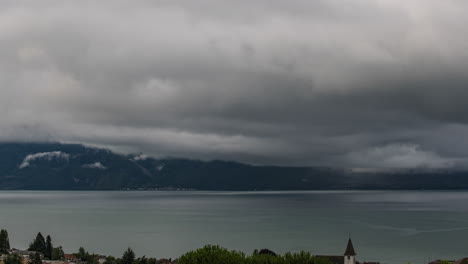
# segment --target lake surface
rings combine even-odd
[[[55,245],[62,245],[66,252],[76,252],[81,245],[91,252],[120,256],[129,245],[140,255],[162,258],[176,257],[185,252],[209,244],[219,244],[230,249],[236,249],[250,253],[255,249],[268,248],[280,253],[291,251],[307,250],[317,254],[343,254],[350,233],[357,253],[357,259],[363,261],[380,261],[384,263],[426,263],[432,258],[456,259],[468,255],[468,192],[438,191],[321,191],[295,192],[96,192],[45,191],[1,191],[0,196],[0,228],[8,228],[12,247],[25,248],[38,232],[51,235]]]

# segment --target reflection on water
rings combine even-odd
[[[127,246],[133,247],[139,255],[162,257],[176,257],[186,251],[211,243],[250,253],[254,248],[269,248],[278,252],[308,250],[320,254],[342,254],[349,232],[352,236],[359,260],[374,260],[386,263],[425,263],[432,258],[448,258],[453,259],[468,255],[468,245],[465,240],[468,235],[468,192],[390,191],[328,191],[306,192],[59,192],[37,191],[0,191],[0,227],[9,229],[12,246],[25,248],[38,231],[52,235],[55,243],[63,245],[66,251],[75,251],[82,245],[91,251],[104,254],[120,255]]]

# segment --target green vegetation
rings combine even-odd
[[[42,264],[42,261],[41,256],[39,252],[36,252],[34,255],[30,256],[30,264]]]
[[[52,259],[52,253],[53,249],[52,242],[50,235],[48,235],[46,239],[45,251],[44,254],[45,258]]]
[[[78,259],[78,263],[87,264],[173,264],[275,264],[333,264],[327,257],[318,257],[309,252],[304,251],[298,252],[288,252],[282,255],[274,252],[268,249],[254,250],[252,254],[248,255],[239,251],[226,249],[217,245],[207,245],[203,247],[183,254],[178,260],[149,258],[145,256],[137,258],[133,249],[129,248],[122,254],[121,258],[117,258],[112,256],[104,256],[88,252],[81,246],[78,251],[79,252],[72,254]],[[35,251],[25,259],[31,264],[43,264],[43,259],[54,260],[65,260],[65,255],[62,247],[53,247],[52,239],[49,235],[45,240],[43,235],[39,232],[34,240],[30,244],[28,251]],[[0,232],[0,252],[3,256],[3,264],[23,264],[24,258],[14,252],[10,253],[10,244],[7,230],[2,229]],[[443,259],[439,264],[450,264],[451,262]],[[461,264],[468,264],[466,260]]]
[[[187,253],[181,256],[178,261],[179,264],[212,264],[216,263],[231,264],[332,264],[327,258],[318,258],[308,252],[291,253],[287,253],[284,255],[278,255],[269,250],[254,251],[253,255],[247,256],[241,252],[228,250],[219,246],[209,245],[204,247]]]
[[[62,247],[60,246],[55,248],[53,247],[52,246],[51,259],[54,260],[63,260],[64,258],[64,252]]]
[[[231,264],[244,263],[245,259],[245,254],[237,251],[230,251],[224,248],[217,246],[208,245],[195,251],[191,251],[181,256],[178,262],[180,264],[203,264],[216,263]]]
[[[134,251],[130,248],[128,248],[124,253],[120,262],[120,264],[133,264],[135,261],[135,255]]]
[[[89,264],[94,264],[98,263],[98,258],[99,256],[95,254],[91,254],[82,247],[80,247],[77,253],[74,254],[76,258],[77,258],[80,260]]]
[[[10,246],[8,234],[7,230],[3,229],[0,232],[0,254],[4,254],[8,252],[9,249],[10,251]]]
[[[41,232],[39,232],[34,240],[30,244],[28,250],[29,251],[36,251],[41,253],[45,255],[43,256],[46,256],[46,242]]]
[[[199,249],[188,252],[184,254],[175,262],[171,260],[151,258],[144,256],[137,258],[133,249],[129,248],[124,252],[121,258],[116,258],[112,256],[107,256],[102,264],[165,264],[169,263],[188,264],[332,264],[328,259],[316,257],[309,252],[288,253],[281,255],[267,249],[255,250],[251,255],[247,255],[243,252],[231,250],[215,245],[208,245]],[[29,264],[42,264],[42,255],[45,259],[54,260],[64,260],[64,252],[62,247],[53,247],[52,238],[48,235],[46,238],[39,232],[36,237],[30,244],[28,250],[36,252],[29,256]],[[1,230],[0,235],[0,253],[8,255],[4,258],[4,264],[23,264],[23,259],[21,256],[8,253],[10,246],[7,230]],[[73,253],[75,257],[85,264],[99,264],[103,256],[88,252],[81,246],[77,253]]]
[[[35,251],[40,253],[43,254],[45,259],[52,260],[63,260],[64,258],[64,252],[61,246],[54,248],[52,243],[52,239],[49,234],[45,240],[43,236],[40,231],[34,240],[30,244],[28,250],[31,251]]]
[[[6,256],[4,260],[4,264],[22,264],[23,260],[24,259],[20,256],[15,254],[10,254]]]

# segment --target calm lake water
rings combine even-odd
[[[105,192],[35,191],[1,191],[0,196],[0,228],[8,228],[12,247],[25,248],[38,231],[51,235],[56,245],[63,245],[66,252],[76,252],[80,245],[90,251],[103,254],[120,255],[129,246],[135,249],[137,255],[173,258],[184,252],[209,244],[216,244],[250,253],[256,248],[268,248],[278,252],[306,250],[319,254],[343,254],[350,232],[360,261],[379,261],[386,263],[427,263],[430,258],[456,259],[468,255],[468,192],[392,191],[330,191],[284,192]]]

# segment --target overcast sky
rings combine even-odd
[[[307,165],[368,168],[465,168],[468,160],[468,0],[154,0],[81,0],[77,1],[61,0],[0,0],[0,141],[49,141],[72,142],[108,147],[118,151],[143,153],[156,156],[174,156],[201,159],[227,159],[256,164]]]

